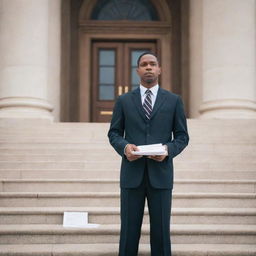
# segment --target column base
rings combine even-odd
[[[200,118],[205,118],[205,119],[209,118],[230,119],[256,119],[256,102],[248,100],[236,99],[223,99],[225,100],[208,101],[203,103],[200,108],[199,112],[201,113]]]
[[[37,98],[21,97],[7,97],[5,98],[1,98],[0,101],[0,119],[46,119],[50,121],[53,121],[54,117],[51,113],[53,109],[53,107],[46,101],[42,99]]]

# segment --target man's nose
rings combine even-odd
[[[151,70],[152,69],[150,65],[147,65],[146,68],[147,70]]]

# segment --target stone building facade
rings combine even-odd
[[[29,118],[79,122],[105,122],[110,120],[114,100],[121,94],[133,89],[136,85],[136,81],[134,60],[139,53],[146,50],[154,51],[159,57],[162,67],[161,86],[181,95],[184,101],[188,118],[256,118],[256,18],[255,14],[256,0],[141,0],[137,1],[123,0],[0,0],[0,118]]]

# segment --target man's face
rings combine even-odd
[[[158,76],[160,75],[161,71],[156,57],[152,55],[148,54],[146,54],[140,59],[139,66],[137,69],[137,74],[140,76],[142,85],[147,87],[151,87],[157,84],[158,82]]]

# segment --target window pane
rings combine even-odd
[[[115,95],[114,88],[116,88],[112,85],[100,85],[99,88],[99,99],[102,100],[114,100]]]
[[[102,84],[113,84],[111,85],[115,84],[115,73],[114,75],[115,68],[113,67],[100,67],[99,72],[99,83]]]
[[[132,68],[132,75],[131,73],[132,78],[131,76],[132,85],[138,85],[140,83],[140,79],[138,75],[137,74],[136,68]]]
[[[96,5],[93,10],[91,17],[91,19],[98,20],[131,20],[144,21],[159,20],[158,14],[155,7],[152,5],[151,1],[147,0],[98,0]]]
[[[99,60],[100,66],[114,66],[115,64],[115,51],[113,50],[100,50],[99,55]]]
[[[132,57],[131,55],[131,64],[133,67],[137,67],[137,60],[140,55],[145,52],[149,51],[149,49],[143,49],[141,50],[133,50],[131,53]]]

